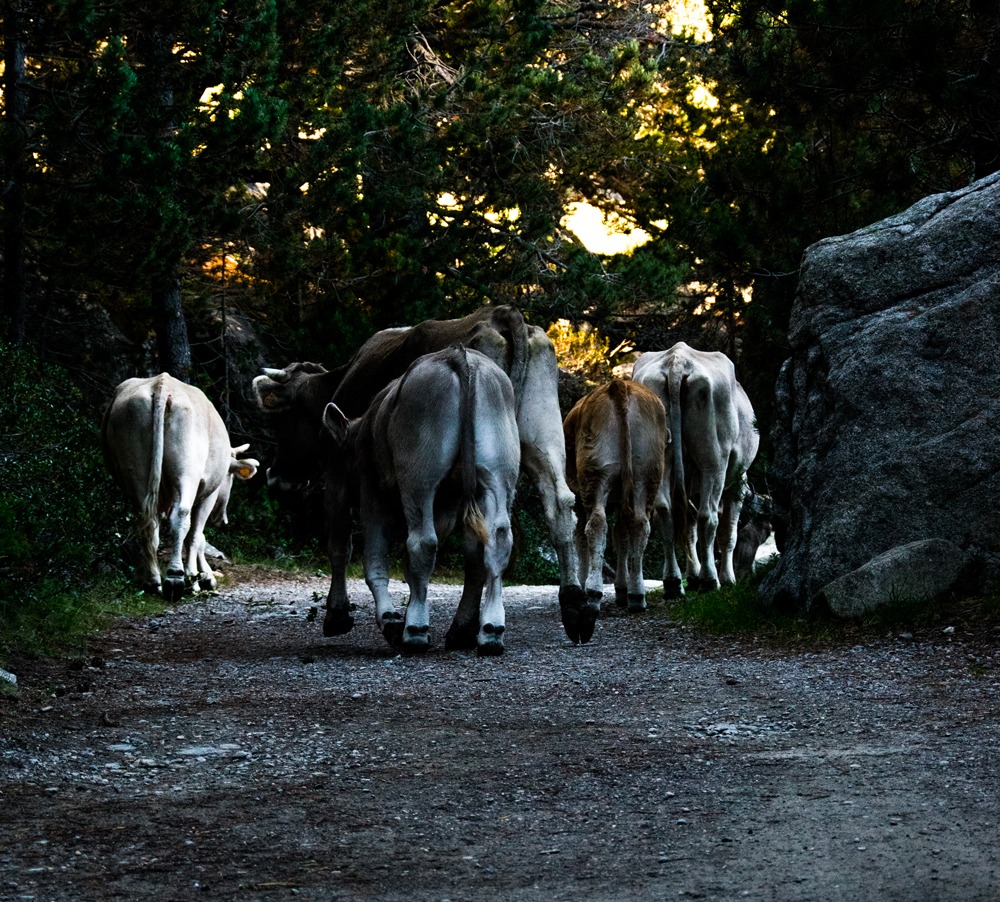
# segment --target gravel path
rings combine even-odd
[[[257,573],[217,596],[196,599],[155,620],[122,620],[79,661],[20,662],[21,700],[0,703],[0,900],[469,900],[662,900],[672,896],[724,900],[997,900],[999,683],[988,648],[967,643],[961,630],[860,646],[777,651],[762,641],[709,638],[671,622],[663,604],[635,617],[609,610],[590,645],[573,648],[560,629],[555,587],[507,587],[507,653],[496,660],[435,647],[423,658],[398,657],[375,632],[371,602],[363,583],[351,585],[359,623],[350,635],[327,641],[307,615],[325,581]],[[435,584],[432,634],[441,642],[460,590]]]

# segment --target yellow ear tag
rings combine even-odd
[[[249,468],[241,468],[239,472],[242,478],[246,479],[250,477],[251,472]]]
[[[269,407],[273,407],[277,404],[277,399],[275,394],[272,390],[268,395],[264,397],[263,402],[264,406]]]

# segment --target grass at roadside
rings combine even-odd
[[[53,587],[48,594],[41,590],[29,603],[0,600],[0,664],[11,655],[31,656],[64,653],[82,645],[88,636],[104,628],[117,616],[155,615],[169,606],[160,598],[145,594],[121,578],[109,577],[97,581],[86,590],[68,591],[62,587]]]
[[[948,627],[982,632],[1000,629],[1000,595],[970,598],[923,599],[893,598],[883,607],[855,620],[844,620],[823,612],[804,617],[784,613],[762,603],[758,597],[758,586],[776,562],[760,566],[752,578],[708,593],[686,595],[659,608],[659,616],[682,622],[716,635],[755,636],[777,645],[843,643],[897,636],[931,635]]]

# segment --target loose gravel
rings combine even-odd
[[[323,580],[249,571],[237,584],[152,619],[123,619],[76,660],[16,662],[20,699],[0,701],[0,900],[208,899],[245,900],[659,900],[674,896],[726,900],[996,900],[1000,686],[991,638],[971,640],[961,628],[852,646],[777,649],[762,639],[715,639],[671,621],[662,603],[637,616],[616,611],[611,586],[593,643],[574,648],[561,631],[555,587],[507,587],[507,652],[494,660],[435,647],[424,657],[400,657],[377,633],[368,589],[352,583],[358,625],[351,634],[327,641],[321,634]],[[442,643],[461,587],[432,585],[432,634]]]

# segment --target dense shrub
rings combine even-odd
[[[99,422],[93,410],[81,412],[82,394],[63,369],[40,362],[31,352],[0,344],[0,355],[6,362],[7,381],[0,400],[0,605],[28,604],[50,594],[79,588],[97,565],[110,562],[127,523],[124,502],[104,468],[99,447]]]

